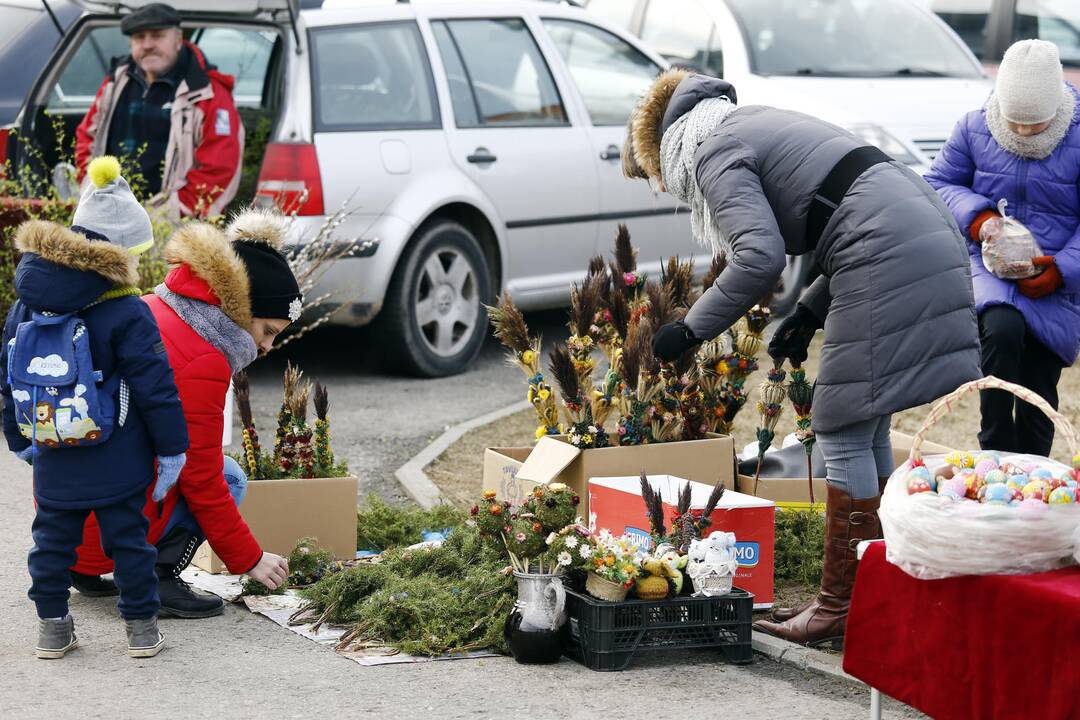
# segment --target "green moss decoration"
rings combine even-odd
[[[824,516],[819,512],[786,510],[776,513],[775,575],[777,583],[795,583],[811,588],[819,586],[822,571],[825,528]]]

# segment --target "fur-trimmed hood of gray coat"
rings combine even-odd
[[[918,175],[897,161],[872,166],[855,181],[815,244],[806,234],[806,218],[813,197],[831,169],[846,153],[864,144],[846,130],[801,113],[762,106],[743,106],[730,113],[696,149],[693,173],[731,252],[727,268],[684,319],[697,338],[712,338],[725,330],[777,285],[788,255],[812,252],[822,274],[800,301],[825,322],[825,342],[814,398],[814,430],[830,433],[850,424],[908,409],[931,401],[981,376],[979,342],[967,250],[951,214],[936,194]],[[704,98],[735,95],[728,82],[700,75],[684,75],[676,81],[654,83],[653,96],[644,99],[633,127],[636,150],[655,139]]]

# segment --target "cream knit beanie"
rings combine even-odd
[[[1061,105],[1064,86],[1063,72],[1057,47],[1051,42],[1033,39],[1016,42],[1005,52],[997,75],[995,93],[998,99],[1002,116],[1008,121],[1020,124],[1038,124],[1051,121]]]

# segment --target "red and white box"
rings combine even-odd
[[[712,523],[706,532],[719,531],[732,532],[736,535],[739,564],[734,585],[754,594],[754,609],[772,608],[774,597],[775,502],[727,489],[710,519]],[[642,549],[650,549],[653,543],[649,530],[649,522],[640,490],[639,477],[620,477],[594,477],[589,480],[589,525],[592,530],[606,529],[616,535],[626,535],[634,539]],[[687,481],[668,475],[649,475],[648,479],[654,490],[660,493],[665,513],[665,526],[670,527],[679,493]],[[702,511],[713,488],[703,483],[691,482],[691,511]]]

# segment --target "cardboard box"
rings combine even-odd
[[[898,468],[907,462],[914,439],[913,436],[895,430],[891,430],[891,438],[895,463]],[[922,445],[922,451],[924,455],[943,455],[954,451],[954,449],[940,444],[928,441],[924,441]]]
[[[777,508],[784,510],[791,509],[806,510],[811,508],[808,482],[806,476],[789,478],[762,477],[758,480],[756,496],[775,501]],[[891,434],[895,464],[898,468],[907,461],[913,441],[913,436],[893,430]],[[814,509],[823,510],[827,491],[827,484],[825,478],[814,478]],[[740,492],[754,495],[754,481],[752,476],[737,474],[735,488]],[[922,446],[924,454],[945,454],[953,450],[937,443],[925,441]]]
[[[483,489],[496,490],[500,498],[516,504],[521,502],[536,485],[551,482],[565,483],[581,497],[581,516],[587,517],[589,506],[588,480],[593,477],[638,476],[642,470],[651,474],[669,474],[713,486],[722,479],[726,488],[733,489],[735,475],[733,439],[726,436],[716,436],[699,440],[581,450],[556,437],[544,437],[532,448],[489,448],[484,452]]]
[[[734,584],[754,594],[755,609],[768,608],[773,605],[774,577],[775,508],[772,501],[732,491],[726,491],[719,505],[712,515],[709,531],[733,532],[736,536],[739,565]],[[639,476],[593,477],[589,481],[590,507],[590,528],[607,529],[616,535],[629,535],[644,549],[650,549],[653,542],[649,532],[644,503],[641,497]],[[649,475],[650,484],[661,493],[666,518],[671,518],[675,511],[674,502],[686,480],[668,475]],[[691,510],[702,510],[712,489],[710,485],[694,482],[692,486]]]
[[[241,514],[264,551],[287,556],[301,537],[316,537],[320,546],[332,551],[339,560],[356,558],[357,477],[262,480],[248,482],[246,497],[240,507]],[[225,572],[226,568],[207,543],[203,543],[192,560],[196,566],[211,573]]]

